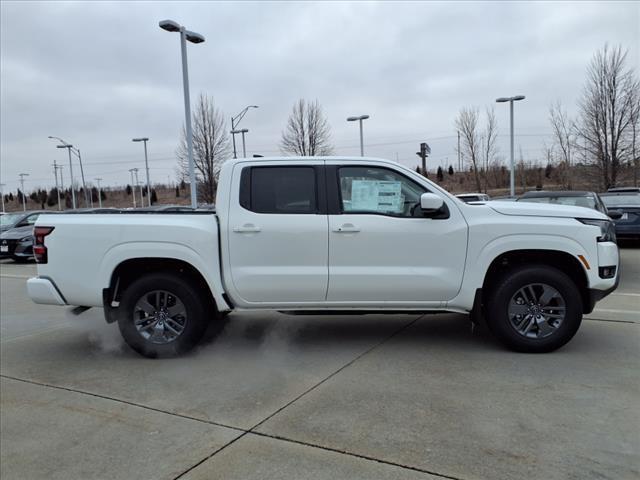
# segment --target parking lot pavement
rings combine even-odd
[[[24,282],[35,270],[33,265],[0,264],[1,389],[0,478],[139,478],[144,479],[257,478],[453,478],[457,480],[523,478],[630,479],[640,477],[640,421],[636,411],[640,400],[640,322],[637,295],[640,291],[640,249],[622,249],[621,287],[588,316],[574,340],[555,354],[525,355],[504,351],[483,329],[472,331],[466,317],[456,314],[334,317],[232,314],[223,334],[182,359],[150,360],[135,355],[123,343],[115,325],[106,325],[98,308],[74,317],[64,308],[33,305],[26,296]]]
[[[0,387],[2,430],[2,454],[0,470],[2,479],[72,479],[159,478],[158,471],[168,478],[175,477],[205,456],[225,445],[242,433],[233,430],[104,399],[53,388],[48,388],[2,377]]]

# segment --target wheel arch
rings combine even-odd
[[[219,305],[211,288],[204,276],[198,269],[188,262],[180,259],[159,257],[137,257],[124,260],[116,266],[111,274],[108,285],[102,292],[106,321],[112,323],[116,321],[115,315],[116,305],[120,302],[121,295],[132,282],[144,275],[155,273],[168,273],[180,278],[194,285],[202,294],[205,300],[211,307],[219,310]]]
[[[539,249],[519,249],[501,253],[491,262],[485,274],[482,286],[483,297],[485,297],[499,278],[514,268],[524,265],[545,265],[561,271],[571,278],[575,283],[581,295],[584,313],[590,313],[593,308],[589,291],[589,284],[587,275],[578,258],[564,251]]]

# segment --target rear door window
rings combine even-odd
[[[313,214],[317,213],[316,173],[314,167],[294,166],[250,167],[247,172],[243,171],[243,181],[241,181],[240,202],[243,207],[256,213],[273,214]]]

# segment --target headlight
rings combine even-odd
[[[597,239],[597,241],[602,242],[610,241],[612,242],[616,242],[615,228],[613,222],[609,220],[604,220],[582,219],[578,218],[577,220],[586,225],[591,225],[599,227],[601,231],[601,235]]]
[[[31,236],[27,236],[20,239],[20,242],[23,242],[32,241],[33,237],[33,236],[29,235]]]

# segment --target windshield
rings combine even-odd
[[[548,196],[544,197],[519,198],[518,201],[538,203],[544,203],[583,207],[594,209],[596,209],[595,199],[593,197],[579,196],[564,197],[560,196]]]
[[[0,226],[6,226],[13,225],[24,215],[22,214],[6,214],[1,216],[0,217]]]
[[[627,195],[621,195],[601,196],[602,200],[607,207],[610,207],[626,205],[640,206],[640,195],[634,195],[631,194]]]

